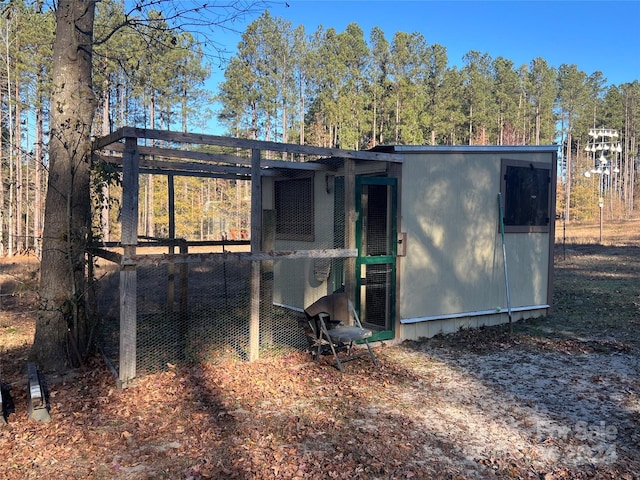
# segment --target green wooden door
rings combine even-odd
[[[395,334],[396,263],[397,245],[397,178],[359,176],[356,180],[356,239],[358,250],[358,256],[356,262],[356,282],[355,304],[364,327],[374,331],[373,340],[393,339]]]

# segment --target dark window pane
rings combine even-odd
[[[549,211],[550,205],[550,174],[548,168],[540,168],[531,163],[517,162],[521,165],[513,165],[514,161],[503,168],[504,180],[504,226],[527,227],[548,227],[550,219]]]

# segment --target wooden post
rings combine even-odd
[[[188,313],[188,263],[182,262],[179,267],[180,301],[180,314],[185,317]],[[179,250],[180,254],[187,255],[188,253],[188,245],[187,241],[183,239],[180,243]]]
[[[135,265],[128,265],[121,268],[120,275],[120,319],[119,384],[123,387],[136,376],[136,326],[137,304],[137,274]],[[122,226],[121,242],[124,248],[124,255],[131,255],[136,254],[138,217],[139,160],[136,138],[125,138],[125,150],[123,155],[122,208],[121,212]]]
[[[344,185],[345,229],[345,248],[350,249],[357,249],[355,225],[356,223],[355,200],[355,161],[351,159],[344,159]],[[356,275],[360,275],[360,272],[355,272],[356,258],[345,258],[345,276],[344,281],[346,294],[355,302]]]
[[[183,262],[179,264],[179,280],[180,292],[179,305],[180,317],[177,321],[178,325],[180,346],[179,357],[184,358],[186,352],[189,329],[188,296],[188,262]],[[180,253],[186,256],[188,253],[188,245],[187,241],[183,239],[180,243],[179,249]]]
[[[170,174],[167,175],[168,193],[168,236],[170,240],[175,240],[175,199],[174,176]],[[168,274],[167,295],[167,307],[169,312],[173,312],[175,300],[175,266],[172,262],[167,265]],[[171,255],[175,253],[175,244],[169,242],[168,253]]]
[[[119,364],[119,386],[126,387],[128,381],[132,380],[136,375],[136,359],[137,355],[136,348],[137,334],[136,327],[137,305],[136,299],[137,291],[137,274],[135,265],[127,265],[122,268],[120,272],[120,325],[119,354],[120,359]],[[125,254],[131,253],[129,247],[125,247]]]
[[[273,344],[273,333],[275,325],[274,321],[273,298],[274,264],[274,260],[262,260],[261,265],[261,316],[263,320],[263,342]],[[262,215],[262,251],[269,252],[275,250],[275,230],[276,214],[275,210],[263,210]]]
[[[262,229],[262,185],[260,167],[261,150],[253,149],[252,154],[251,183],[251,253],[257,253],[261,251]],[[249,360],[252,361],[259,359],[260,315],[260,261],[252,260],[251,267],[251,289],[249,329]]]

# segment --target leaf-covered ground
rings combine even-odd
[[[89,367],[58,377],[47,376],[51,397],[51,422],[43,423],[27,419],[24,368],[33,331],[35,301],[26,267],[1,265],[0,378],[10,387],[16,408],[0,431],[0,478],[5,479],[348,479],[485,479],[640,478],[640,248],[575,246],[558,254],[553,316],[516,323],[512,335],[504,327],[473,330],[427,340],[377,347],[378,369],[365,358],[347,364],[343,375],[329,364],[329,356],[316,364],[304,353],[276,359],[214,365],[205,363],[140,378],[134,387],[119,391],[110,370],[97,358]],[[16,295],[5,295],[13,287]]]

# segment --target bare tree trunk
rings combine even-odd
[[[103,241],[107,242],[110,241],[110,224],[109,220],[110,214],[109,210],[110,200],[110,190],[108,181],[103,181],[101,188],[100,229]],[[107,135],[111,133],[110,116],[110,89],[109,80],[105,80],[103,91],[102,134]]]
[[[6,58],[7,105],[8,115],[8,123],[7,127],[9,132],[9,143],[8,148],[9,156],[8,160],[9,166],[9,188],[8,223],[7,256],[12,257],[14,253],[15,237],[15,183],[14,160],[13,115],[13,108],[11,104],[11,78],[9,42],[9,27],[7,30],[5,48]]]
[[[43,190],[43,133],[43,103],[42,94],[38,93],[40,100],[38,103],[39,106],[36,111],[36,129],[35,152],[34,150],[35,157],[34,206],[33,225],[34,245],[34,252],[37,258],[41,258],[42,237],[43,202],[42,198]]]
[[[470,106],[469,117],[469,132],[468,130],[469,138],[469,145],[472,145],[473,139],[473,105]]]
[[[16,185],[15,174],[13,139],[13,130],[10,125],[9,146],[8,145],[9,154],[9,203],[8,214],[9,218],[8,233],[8,248],[7,253],[10,258],[14,255],[15,247],[15,186]],[[9,123],[11,126],[12,120],[12,108],[9,104]]]
[[[523,145],[526,145],[527,131],[527,119],[528,117],[525,105],[527,104],[524,100],[522,94],[520,97],[520,109],[522,112],[522,136],[521,141]]]
[[[188,101],[187,92],[186,88],[183,88],[181,98],[181,114],[182,132],[187,134],[188,128],[188,112],[187,105]]]
[[[634,151],[632,143],[631,117],[629,109],[630,98],[628,91],[625,95],[625,109],[624,128],[623,156],[624,160],[623,165],[623,175],[624,193],[626,212],[627,218],[631,218],[634,210],[635,174],[635,166],[632,152]]]
[[[13,142],[12,149],[14,150],[15,172],[15,229],[16,247],[17,253],[23,252],[25,248],[25,241],[23,215],[24,208],[23,197],[23,187],[24,183],[22,165],[22,155],[20,147],[21,141],[21,123],[20,119],[21,115],[19,82],[16,80],[14,83],[15,109],[14,126],[8,128],[14,128]]]
[[[299,129],[300,127],[299,144],[304,146],[305,140],[305,131],[304,110],[305,106],[304,91],[304,86],[302,80],[300,82],[299,109]]]
[[[400,109],[400,100],[399,95],[398,93],[396,97],[395,126],[395,142],[399,144],[399,137]]]
[[[630,172],[629,183],[630,185],[629,216],[632,217],[635,210],[635,194],[636,172],[636,168],[631,168]],[[628,159],[633,155],[629,152],[636,151],[636,145],[635,147],[636,139],[635,135],[629,143],[629,147],[626,150],[625,157],[627,160],[627,162],[633,163],[633,160]]]
[[[376,139],[377,105],[377,95],[375,86],[374,85],[373,93],[372,116],[372,138],[371,147],[375,147],[376,145]]]
[[[540,139],[541,123],[540,116],[541,118],[540,105],[536,103],[535,122],[535,145],[540,145]]]
[[[89,229],[90,130],[95,109],[91,75],[92,57],[92,42],[95,0],[59,0],[56,12],[56,33],[53,50],[49,161],[49,184],[46,200],[41,269],[40,296],[41,300],[31,357],[46,371],[60,371],[72,364],[76,364],[88,350],[89,330],[83,305],[86,289],[85,250]]]
[[[571,190],[572,174],[572,133],[571,129],[572,127],[572,123],[570,120],[567,137],[566,158],[566,189],[565,194],[566,198],[565,211],[565,221],[568,223],[570,220]]]
[[[288,134],[287,111],[287,106],[285,101],[283,98],[282,105],[282,143],[288,143]],[[284,151],[282,157],[285,161],[287,158],[287,153]]]

